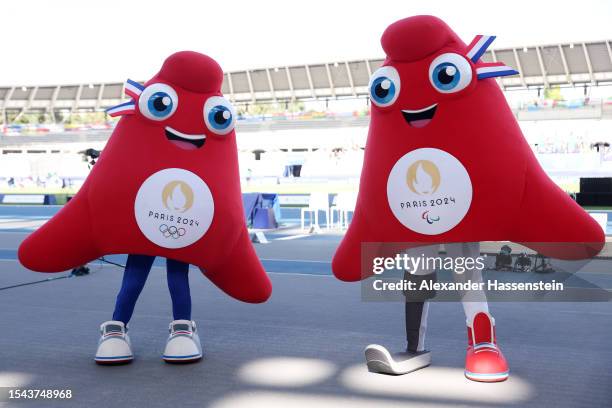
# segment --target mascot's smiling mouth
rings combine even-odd
[[[206,135],[202,134],[198,135],[192,135],[183,133],[176,130],[168,126],[169,127],[165,127],[165,133],[168,140],[177,146],[183,149],[188,150],[192,150],[197,149],[203,146],[206,139]]]
[[[434,104],[425,108],[417,110],[402,110],[402,113],[405,119],[411,127],[421,128],[427,125],[433,118],[438,104]]]

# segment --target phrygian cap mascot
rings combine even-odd
[[[414,16],[393,23],[385,30],[381,42],[387,58],[370,79],[371,119],[355,216],[333,259],[333,273],[341,280],[354,281],[366,278],[372,270],[362,272],[360,263],[371,265],[361,252],[361,243],[406,243],[405,249],[414,256],[437,256],[439,245],[444,243],[448,257],[479,257],[481,241],[507,240],[524,243],[544,255],[564,259],[582,259],[592,257],[601,250],[604,240],[603,232],[596,222],[548,178],[540,166],[525,139],[494,77],[518,74],[515,70],[501,62],[483,62],[481,58],[495,37],[478,35],[467,45],[441,20],[432,16]],[[467,323],[468,339],[465,374],[470,380],[490,382],[503,381],[508,377],[508,365],[497,342],[494,319],[490,315],[484,293],[475,292],[463,300]],[[370,371],[403,374],[428,365],[431,357],[424,344],[430,295],[425,293],[421,301],[406,301],[407,352],[392,356],[383,346],[373,345],[366,348],[366,357]],[[418,282],[429,279],[433,270],[421,269],[407,278]],[[482,281],[481,270],[475,267],[470,271],[471,281]]]

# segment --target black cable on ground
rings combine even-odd
[[[69,274],[55,277],[48,278],[40,280],[28,282],[2,287],[0,287],[0,291],[19,287],[37,284],[57,280],[74,277],[75,276],[82,276],[90,274],[89,268],[85,265],[74,269]],[[102,257],[98,260],[105,263],[106,263],[123,268],[126,266],[108,260]]]
[[[125,265],[124,265],[117,263],[108,260],[103,257],[101,257],[97,260],[99,260],[106,263],[123,268],[125,268]]]
[[[24,286],[30,285],[47,282],[62,279],[69,278],[73,276],[76,276],[71,273],[70,274],[57,277],[54,277],[41,280],[12,285],[4,287],[0,287],[0,291],[19,287]]]

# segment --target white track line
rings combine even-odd
[[[296,235],[293,235],[285,237],[275,238],[271,240],[275,241],[279,241],[290,240],[298,239],[306,237],[311,236],[311,234],[300,234]]]

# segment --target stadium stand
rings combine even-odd
[[[255,69],[225,73],[222,91],[236,104],[322,99],[353,98],[366,96],[370,74],[382,64],[382,58],[369,59]],[[503,90],[585,85],[591,86],[612,83],[612,55],[611,40],[506,48],[488,51],[482,58],[486,61],[504,61],[518,70],[520,75],[514,77],[506,77],[498,80]],[[82,84],[26,87],[22,86],[0,87],[0,103],[1,119],[6,125],[8,116],[13,117],[13,122],[27,112],[47,113],[52,115],[89,111],[101,111],[120,102],[125,99],[122,83],[92,83]]]
[[[226,73],[222,91],[240,108],[237,132],[241,177],[244,184],[253,188],[290,183],[296,185],[308,182],[315,185],[338,183],[338,192],[348,187],[354,191],[360,173],[369,119],[367,100],[367,85],[371,72],[380,66],[382,59],[364,60],[246,70]],[[508,48],[489,51],[482,57],[487,61],[503,60],[516,68],[521,75],[496,79],[504,90],[527,139],[543,166],[550,175],[561,179],[560,184],[573,186],[568,190],[578,191],[577,177],[601,177],[612,173],[612,98],[604,91],[612,82],[612,40]],[[78,153],[88,148],[103,149],[115,123],[101,112],[125,99],[122,82],[85,84],[24,87],[0,87],[0,189],[78,188],[89,171],[87,161]],[[557,87],[568,88],[568,99],[552,97],[545,91]],[[275,107],[258,113],[247,106],[271,106]]]

